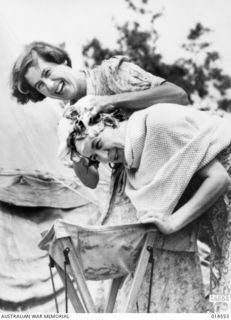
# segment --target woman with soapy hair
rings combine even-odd
[[[66,156],[80,158],[84,157],[94,161],[116,164],[122,163],[125,168],[127,179],[125,183],[125,193],[130,200],[130,204],[135,208],[135,221],[143,223],[154,223],[161,232],[168,235],[180,235],[187,226],[208,210],[208,227],[211,237],[212,258],[211,265],[211,293],[225,295],[230,291],[230,274],[231,270],[230,257],[230,181],[230,151],[231,135],[230,122],[215,115],[210,115],[201,111],[173,104],[158,104],[135,113],[128,120],[118,121],[115,117],[103,114],[92,120],[90,111],[86,111],[81,115],[75,110],[67,111],[61,123],[67,129],[66,142]],[[152,300],[151,307],[152,312],[201,312],[206,310],[202,294],[198,296],[200,282],[198,278],[199,268],[195,273],[196,253],[191,247],[178,249],[169,246],[168,240],[161,246],[161,236],[155,245],[155,263]],[[176,207],[186,188],[195,174],[202,178],[202,182],[192,197],[181,206]],[[148,283],[148,271],[138,302],[140,312],[145,312]],[[230,310],[230,305],[226,302],[215,304],[215,311]],[[120,210],[120,215],[126,215],[126,211]],[[190,278],[192,271],[195,278]],[[116,223],[120,217],[117,213]],[[130,210],[129,223],[132,216]],[[122,205],[116,204],[120,209]],[[128,201],[125,206],[129,206]]]

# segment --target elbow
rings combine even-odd
[[[227,174],[223,179],[223,192],[225,192],[231,184],[231,180],[229,174],[228,176],[228,172]]]
[[[220,194],[221,195],[226,192],[226,191],[231,184],[231,180],[228,173],[226,172],[227,173],[219,174],[217,177],[217,181],[218,181],[217,185],[219,186]]]
[[[187,105],[189,104],[189,100],[188,95],[183,89],[179,88],[178,93],[178,98],[177,96],[178,102],[179,104],[183,105]]]
[[[169,89],[172,94],[172,100],[171,102],[183,105],[188,105],[189,103],[189,97],[186,91],[180,87],[172,83],[167,82],[165,85],[168,86]]]

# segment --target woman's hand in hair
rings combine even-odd
[[[112,96],[96,96],[91,95],[83,97],[79,100],[73,105],[72,104],[72,108],[76,109],[80,114],[91,111],[92,117],[96,116],[99,113],[109,113],[113,111],[114,110],[114,106],[110,103],[110,97]]]

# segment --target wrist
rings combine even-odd
[[[117,100],[114,97],[114,95],[104,96],[101,107],[102,108],[98,111],[100,112],[104,112],[108,113],[112,112],[118,108],[117,104]]]
[[[184,226],[181,226],[180,222],[177,216],[177,214],[176,216],[174,212],[170,217],[169,215],[169,221],[171,228],[171,233],[173,233],[178,231]]]
[[[122,99],[123,94],[116,94],[112,95],[106,96],[106,104],[109,105],[113,105],[115,109],[116,108],[120,107],[120,104],[124,102],[124,99]]]

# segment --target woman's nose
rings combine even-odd
[[[49,78],[45,78],[44,80],[43,78],[43,82],[49,90],[53,90],[54,86],[54,81],[53,80]]]
[[[97,157],[97,160],[101,162],[107,163],[108,161],[108,152],[104,150],[98,150],[96,153]]]

